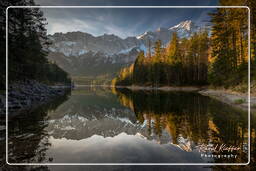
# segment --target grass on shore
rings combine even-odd
[[[245,99],[237,99],[233,101],[235,102],[233,103],[237,104],[241,104],[246,102]]]

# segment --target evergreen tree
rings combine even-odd
[[[153,86],[159,86],[160,82],[161,74],[161,67],[160,62],[162,54],[162,45],[161,40],[157,40],[155,43],[154,51],[154,55],[152,61],[153,59],[152,64],[152,72],[151,70],[152,74]]]
[[[167,47],[165,48],[162,47],[161,41],[156,41],[155,43],[153,55],[145,57],[143,52],[140,52],[135,61],[133,70],[122,69],[118,77],[112,81],[117,85],[128,85],[132,84],[141,85],[153,86],[155,87],[167,85],[201,85],[207,83],[207,72],[208,56],[209,46],[208,31],[202,31],[188,39],[183,38],[181,42],[175,33]],[[131,74],[133,77],[132,81],[130,78]]]
[[[46,19],[45,19],[41,10],[37,8],[9,8],[8,11],[8,64],[8,80],[10,84],[17,81],[29,79],[37,80],[41,82],[49,84],[53,84],[59,82],[66,83],[70,83],[70,79],[67,73],[57,66],[56,64],[50,63],[46,57],[47,53],[46,49],[48,48],[49,42],[47,38],[45,25],[47,24]],[[0,13],[1,21],[4,21],[6,9],[9,6],[35,6],[34,0],[15,0],[11,1],[3,0],[1,3]],[[1,89],[5,88],[4,87],[5,75],[5,55],[1,55],[1,67],[0,83]],[[5,26],[1,24],[0,31],[1,32],[0,41],[2,46],[0,46],[0,52],[5,54]]]
[[[171,63],[176,62],[178,62],[180,59],[180,53],[179,44],[179,40],[178,36],[176,32],[173,32],[171,40],[167,48],[167,56],[169,59]]]
[[[136,84],[138,84],[142,83],[146,81],[145,78],[146,74],[145,76],[145,71],[143,66],[145,55],[144,57],[144,53],[142,50],[138,55],[138,56],[135,61],[134,66],[133,78],[133,82]]]
[[[242,82],[245,78],[243,73],[247,72],[247,67],[248,56],[246,52],[248,47],[247,44],[248,27],[247,22],[247,9],[244,8],[240,9],[233,9],[219,8],[215,12],[211,14],[211,21],[213,25],[212,28],[212,32],[211,41],[213,62],[210,67],[210,81],[212,84],[220,86],[221,85],[227,86],[236,85]],[[231,3],[231,1],[220,1],[220,5],[227,5]]]

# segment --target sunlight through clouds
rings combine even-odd
[[[50,19],[49,23],[52,22],[52,24],[48,25],[47,28],[48,34],[53,34],[57,32],[63,32],[63,33],[75,31],[87,31],[85,30],[91,31],[93,30],[93,26],[85,22],[78,19],[75,19],[71,21],[63,19],[63,20],[58,19],[58,20],[53,19],[53,20]]]
[[[175,9],[177,8],[163,9],[158,8],[152,9],[145,9],[140,8],[136,9],[132,8],[124,9],[98,8],[82,8],[68,9],[66,8],[56,9],[43,9],[45,15],[48,22],[48,34],[53,34],[56,32],[62,32],[64,33],[74,31],[79,31],[88,33],[94,36],[99,36],[105,34],[114,34],[122,38],[125,38],[130,36],[134,36],[142,34],[146,31],[154,31],[161,27],[168,28],[185,20],[191,20],[195,22],[200,25],[202,24],[196,22],[207,21],[207,17],[206,13],[209,12],[209,9]],[[201,19],[198,21],[198,16]]]

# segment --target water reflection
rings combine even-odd
[[[33,111],[29,113],[23,113],[17,116],[9,122],[8,127],[8,151],[9,155],[8,161],[11,163],[39,163],[45,161],[51,161],[51,158],[47,158],[45,154],[48,149],[52,144],[48,141],[49,135],[48,131],[44,130],[49,125],[44,121],[48,119],[48,112],[56,110],[58,106],[68,99],[71,92],[67,91],[64,96],[58,97],[52,101],[48,103],[41,106]]]
[[[33,112],[21,115],[9,124],[9,162],[25,162],[29,163],[52,162],[70,162],[76,163],[80,162],[84,163],[93,162],[164,162],[168,163],[177,162],[195,162],[199,163],[208,162],[247,162],[247,113],[234,109],[229,106],[204,96],[194,93],[150,91],[137,91],[133,92],[126,89],[121,89],[117,90],[113,93],[110,89],[99,88],[93,89],[84,87],[75,90],[51,103],[41,107]],[[237,158],[208,158],[202,157],[198,151],[199,145],[205,144],[207,145],[222,144],[222,143],[241,147],[241,150],[232,153],[237,155]]]
[[[238,158],[234,159],[228,159],[224,158],[211,160],[213,162],[247,162],[247,140],[248,136],[247,131],[248,124],[247,122],[248,118],[247,112],[240,111],[218,101],[196,93],[180,92],[148,91],[133,91],[126,89],[120,89],[115,91],[121,103],[133,110],[138,120],[142,123],[147,122],[148,132],[149,135],[157,135],[159,141],[163,142],[162,138],[166,138],[165,132],[168,132],[168,137],[167,141],[177,145],[186,151],[192,151],[203,144],[209,145],[224,144],[231,145],[242,148],[238,152]]]

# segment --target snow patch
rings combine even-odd
[[[188,31],[192,30],[191,29],[192,21],[191,20],[188,20],[184,21],[170,28],[169,29],[169,30],[178,29],[184,29]]]
[[[118,52],[117,54],[125,54],[129,53],[132,49],[136,47],[137,46],[133,46],[133,47],[126,49],[124,49]]]
[[[69,126],[67,126],[63,128],[60,128],[60,130],[66,130],[64,131],[73,130],[76,128]]]
[[[146,36],[149,36],[149,38],[153,38],[152,35],[149,34],[152,32],[147,31],[146,32],[136,37],[137,39],[141,39]]]
[[[58,50],[66,56],[70,56],[72,52],[72,49],[68,48],[60,48],[62,49]]]
[[[76,42],[68,41],[62,41],[62,43],[68,46],[76,45]]]
[[[54,48],[52,47],[47,48],[50,50],[48,51],[54,52],[58,51]]]
[[[83,49],[79,51],[78,54],[79,55],[85,54],[87,51]]]
[[[107,115],[104,115],[108,118],[114,120],[118,120],[127,124],[135,126],[134,123],[131,122],[129,118],[125,118],[115,117]]]

